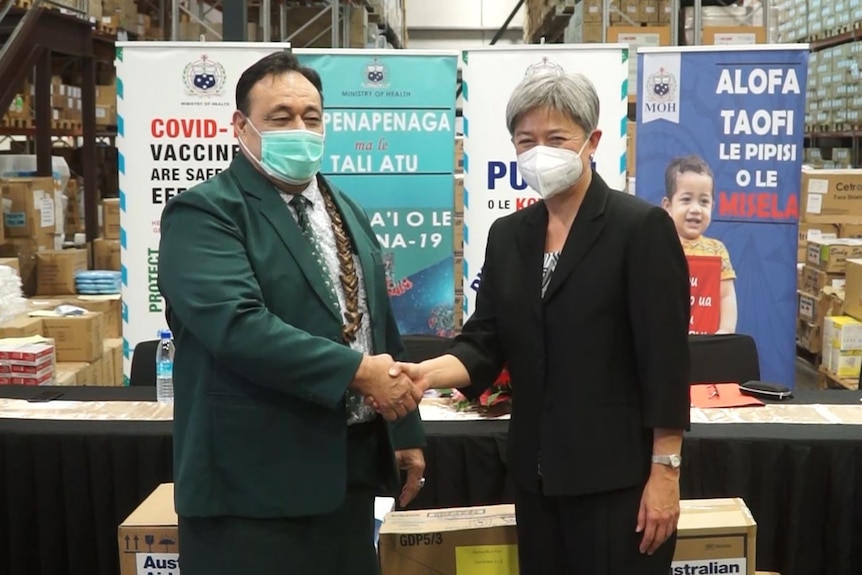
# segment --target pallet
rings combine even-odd
[[[819,38],[817,39],[823,39],[835,37],[845,33],[850,32],[854,28],[850,25],[843,25],[838,27],[822,31],[822,32],[818,34]]]
[[[52,130],[59,131],[65,131],[82,130],[82,122],[78,121],[64,120],[53,120],[51,124],[52,124]]]
[[[836,133],[847,132],[852,132],[857,131],[861,128],[859,124],[849,123],[839,123],[831,124],[828,131]]]
[[[862,21],[856,21],[851,24],[846,24],[830,29],[821,31],[817,33],[808,35],[807,38],[800,39],[799,42],[816,42],[825,40],[853,32],[858,32],[862,31]]]
[[[113,26],[109,26],[104,24],[100,22],[96,22],[96,30],[101,34],[112,36],[116,36],[118,32],[117,28]]]
[[[831,124],[811,124],[810,127],[809,133],[816,135],[816,134],[833,132]]]
[[[818,370],[817,384],[819,390],[859,390],[859,378],[841,378],[835,375],[823,368]]]
[[[32,119],[28,118],[15,118],[3,117],[0,121],[0,127],[11,129],[29,129],[33,127],[33,123]]]

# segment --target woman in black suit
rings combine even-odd
[[[689,277],[686,261],[671,219],[663,209],[608,187],[589,165],[602,136],[598,126],[599,98],[587,77],[556,72],[526,78],[511,95],[506,118],[523,178],[544,200],[496,221],[490,230],[475,310],[447,355],[417,364],[399,364],[421,388],[458,388],[469,397],[479,396],[495,379],[504,364],[509,368],[513,392],[512,415],[509,434],[510,467],[515,483],[521,573],[532,575],[668,574],[674,550],[679,506],[679,472],[682,437],[689,424]]]

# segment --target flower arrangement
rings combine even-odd
[[[459,411],[476,410],[488,416],[495,417],[507,414],[511,412],[512,390],[510,375],[508,369],[504,366],[494,383],[475,401],[469,400],[456,390],[452,391],[452,399],[455,409]]]

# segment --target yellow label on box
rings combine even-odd
[[[518,575],[517,545],[478,545],[476,546],[463,546],[455,548],[456,562],[456,575]]]

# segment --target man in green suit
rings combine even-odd
[[[179,544],[183,575],[377,574],[379,570],[373,543],[375,495],[399,492],[399,468],[408,471],[400,502],[405,506],[422,486],[424,433],[416,408],[422,394],[407,377],[388,373],[403,350],[389,301],[379,245],[363,210],[318,174],[323,154],[324,131],[321,78],[286,51],[267,56],[246,70],[237,83],[234,125],[242,152],[226,171],[171,200],[162,214],[158,285],[167,302],[176,345],[174,440],[175,507],[179,516]]]

